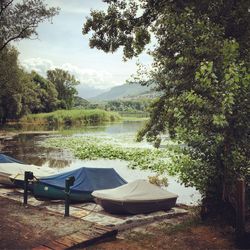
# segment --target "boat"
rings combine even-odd
[[[22,162],[6,155],[2,154],[0,154],[0,184],[7,186],[16,187],[17,187],[23,186],[24,179],[24,175],[25,171],[29,171],[33,172],[35,176],[40,177],[46,176],[57,173],[57,171],[51,168],[47,167],[42,167],[30,164],[25,164]]]
[[[175,206],[176,202],[178,196],[144,180],[137,180],[116,188],[112,189],[93,191],[92,195],[97,204],[101,205],[105,211],[114,214],[144,214],[159,211],[161,210],[166,211],[170,209]]]
[[[0,184],[4,185],[11,186],[13,185],[10,180],[9,177],[10,175],[8,171],[7,172],[8,167],[6,165],[1,166],[2,164],[11,163],[16,163],[14,162],[22,163],[22,162],[15,159],[11,157],[4,154],[0,154]]]
[[[40,200],[65,200],[65,183],[66,179],[70,177],[74,177],[75,179],[74,183],[70,188],[70,194],[69,194],[71,202],[79,202],[92,201],[94,197],[90,194],[95,190],[115,188],[128,183],[112,168],[92,168],[83,167],[48,177],[41,178],[33,182],[33,193],[34,197]]]
[[[24,188],[24,175],[25,171],[28,171],[33,173],[34,178],[31,180],[29,180],[29,184],[28,189],[31,190],[33,189],[33,184],[32,186],[33,180],[48,176],[58,173],[58,170],[50,168],[51,167],[44,167],[33,165],[24,165],[21,171],[19,168],[19,171],[16,173],[9,176],[10,181],[12,182],[14,186],[21,188]]]
[[[9,156],[4,154],[0,154],[0,163],[17,163],[24,164],[23,162]]]

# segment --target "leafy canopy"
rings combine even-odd
[[[68,109],[72,108],[75,95],[77,95],[77,91],[75,87],[79,84],[79,80],[78,82],[73,75],[72,75],[67,71],[60,69],[55,68],[57,69],[47,71],[47,76],[48,80],[52,82],[55,86],[58,93],[58,98],[60,102],[59,107],[64,109]]]
[[[229,197],[232,182],[237,176],[246,174],[250,164],[249,138],[250,78],[249,67],[250,63],[250,0],[241,0],[237,1],[229,0],[204,0],[200,1],[190,0],[153,0],[128,1],[110,0],[104,0],[108,5],[107,11],[92,10],[83,27],[83,34],[91,33],[90,47],[100,49],[106,52],[115,52],[119,47],[123,48],[124,59],[129,59],[141,54],[152,39],[153,43],[149,52],[153,58],[152,70],[147,72],[147,79],[140,82],[144,84],[154,83],[161,96],[152,104],[150,120],[138,135],[138,139],[142,139],[145,135],[149,140],[159,140],[159,134],[169,131],[171,137],[183,143],[181,150],[181,157],[174,157],[171,172],[179,174],[181,181],[187,185],[196,187],[204,194],[213,193],[213,198],[225,199]]]

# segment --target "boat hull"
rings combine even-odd
[[[10,187],[15,187],[15,186],[12,182],[10,178],[10,175],[9,174],[1,173],[0,174],[0,184]]]
[[[171,208],[175,206],[177,198],[178,197],[173,197],[175,198],[170,198],[161,200],[143,201],[124,201],[110,200],[98,198],[95,198],[96,203],[102,206],[104,210],[110,213],[115,214],[145,214],[149,213],[163,210],[164,211],[170,210]]]
[[[32,192],[35,198],[39,200],[65,200],[65,190],[61,188],[45,184],[38,181],[37,182],[33,182]],[[74,192],[70,192],[70,201],[73,202],[83,202],[92,201],[93,199],[93,195],[92,197],[91,192],[80,192],[72,191]]]
[[[24,189],[25,183],[25,181],[21,179],[12,177],[8,178],[10,179],[13,185],[13,186]],[[32,191],[33,189],[33,181],[28,181],[28,190]]]

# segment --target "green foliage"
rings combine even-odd
[[[105,105],[105,109],[107,110],[123,112],[146,112],[149,105],[152,100],[146,99],[142,99],[140,100],[120,100],[108,101]]]
[[[250,166],[249,152],[250,86],[250,23],[249,1],[242,0],[236,1],[221,0],[223,1],[203,1],[183,0],[169,1],[159,0],[155,1],[143,0],[135,2],[129,2],[109,0],[107,11],[93,11],[84,26],[83,33],[93,32],[90,41],[90,46],[112,53],[120,47],[124,47],[124,58],[128,59],[141,53],[150,40],[148,35],[153,34],[155,43],[150,52],[154,60],[152,68],[147,75],[143,75],[141,82],[145,84],[155,83],[157,91],[162,95],[152,103],[150,119],[143,130],[138,133],[139,141],[145,136],[151,141],[158,140],[161,134],[168,131],[171,137],[185,144],[180,148],[181,152],[176,156],[170,169],[172,173],[178,174],[185,185],[197,187],[204,195],[209,195],[218,200],[230,200],[233,183],[238,176],[245,175]]]
[[[62,124],[69,125],[90,125],[99,124],[105,122],[111,122],[116,121],[121,119],[119,115],[117,113],[104,111],[105,110],[101,110],[95,109],[97,110],[58,110],[53,112],[47,113],[33,114],[27,115],[21,118],[20,121],[22,123],[32,123],[43,124],[58,125]]]
[[[4,47],[6,48],[0,52],[1,61],[0,64],[0,86],[1,90],[0,95],[0,116],[1,122],[5,122],[8,119],[17,119],[23,115],[31,113],[44,112],[54,111],[58,104],[57,96],[57,92],[54,85],[50,82],[34,72],[30,74],[21,69],[18,63],[18,55],[17,51],[13,48]]]
[[[3,123],[7,119],[13,119],[19,116],[21,112],[22,108],[21,100],[22,98],[22,87],[19,81],[20,75],[20,70],[17,63],[18,52],[13,48],[9,48],[11,49],[6,49],[0,52],[0,118]]]
[[[47,72],[47,76],[48,80],[52,82],[55,86],[58,93],[58,98],[60,102],[59,107],[60,108],[65,109],[69,109],[73,107],[73,103],[75,95],[77,94],[77,89],[76,91],[75,87],[80,82],[76,80],[74,76],[68,73],[68,72],[61,69],[55,69],[53,70],[48,70]]]
[[[85,99],[78,96],[77,96],[75,97],[74,98],[74,103],[73,101],[74,105],[74,108],[89,108],[89,107],[91,104]]]
[[[40,101],[40,105],[35,106],[31,111],[32,113],[49,112],[54,111],[57,107],[59,102],[57,98],[58,94],[58,93],[54,84],[44,78],[35,72],[33,71],[31,74],[31,78],[37,90],[38,97]]]
[[[0,52],[12,41],[17,41],[26,38],[30,38],[33,36],[37,36],[36,28],[38,27],[38,24],[46,20],[50,20],[54,15],[58,14],[58,8],[50,7],[52,8],[47,8],[47,6],[43,1],[39,0],[26,0],[21,1],[5,0],[1,0],[0,9]]]

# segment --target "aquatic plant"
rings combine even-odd
[[[78,138],[71,137],[53,138],[47,139],[44,143],[45,147],[62,148],[66,148],[72,151],[77,158],[82,159],[87,159],[94,160],[99,158],[110,159],[118,159],[128,161],[130,168],[150,169],[155,171],[161,174],[167,171],[172,161],[172,154],[174,153],[174,149],[177,145],[170,144],[163,148],[155,149],[157,148],[143,148],[138,146],[141,144],[135,145],[124,145],[124,139],[122,145],[122,137],[115,138],[105,137],[87,136],[77,137]]]

